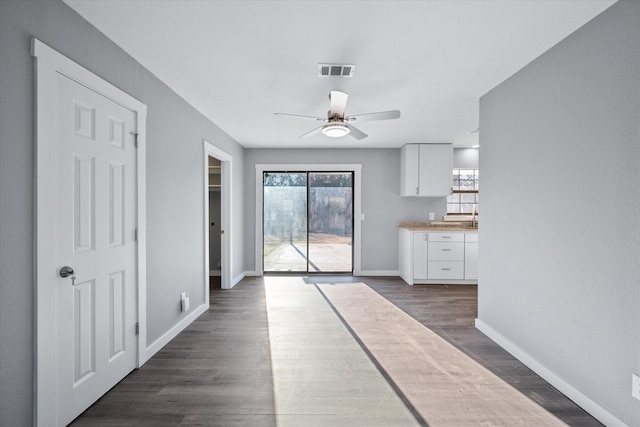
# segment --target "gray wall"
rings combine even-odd
[[[175,325],[183,315],[179,311],[179,294],[184,289],[190,294],[193,307],[203,302],[202,285],[204,274],[204,225],[203,138],[234,156],[234,185],[241,190],[243,183],[243,148],[184,101],[73,11],[60,1],[2,1],[0,6],[0,349],[0,426],[30,426],[33,419],[34,306],[34,111],[34,66],[30,51],[30,38],[34,36],[148,105],[147,131],[147,154],[148,334],[151,342]],[[236,259],[241,260],[243,251],[242,221],[238,219],[232,240]],[[234,205],[235,216],[242,219],[242,198],[236,197]],[[241,261],[236,263],[234,276],[241,274]]]
[[[441,218],[446,212],[446,198],[400,198],[400,149],[246,149],[244,168],[246,172],[244,192],[245,220],[245,264],[248,269],[255,270],[255,199],[255,164],[295,163],[302,164],[312,163],[321,164],[362,164],[362,212],[366,215],[361,228],[362,271],[398,271],[398,237],[397,224],[402,221],[427,221],[429,212],[436,212],[436,218]]]
[[[482,191],[482,213],[479,297],[479,319],[545,368],[628,425],[640,426],[640,401],[631,398],[631,373],[640,374],[640,191],[640,1],[620,1],[480,99]]]
[[[479,169],[479,149],[475,148],[455,148],[453,155],[453,167],[463,169],[465,168],[470,169]]]

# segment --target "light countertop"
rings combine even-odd
[[[478,229],[477,226],[472,228],[470,222],[449,222],[436,221],[432,222],[401,222],[398,224],[398,228],[402,228],[411,231],[441,231],[454,232],[477,233]]]

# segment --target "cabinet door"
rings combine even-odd
[[[465,280],[478,280],[478,242],[465,242]]]
[[[413,261],[412,257],[413,251],[413,233],[406,229],[399,229],[399,257],[398,261],[399,265],[399,271],[401,278],[411,285],[413,284]]]
[[[427,279],[427,267],[428,233],[424,232],[413,232],[413,279]]]
[[[402,147],[401,152],[401,196],[418,196],[419,153],[419,144],[408,144]]]
[[[451,144],[420,144],[419,149],[418,182],[419,196],[432,197],[439,197],[451,195],[452,184],[453,162],[453,150]]]

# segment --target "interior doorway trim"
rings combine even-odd
[[[57,147],[57,139],[55,110],[51,107],[56,95],[56,76],[60,74],[80,84],[136,113],[138,147],[136,157],[136,216],[138,235],[136,252],[137,286],[137,321],[138,325],[137,350],[137,367],[141,366],[150,356],[146,348],[146,124],[147,108],[144,104],[33,37],[31,41],[31,53],[36,59],[36,187],[35,250],[36,254],[35,345],[35,425],[50,425],[57,417],[56,395],[57,391],[56,376],[57,365],[56,336],[45,333],[46,326],[55,323],[55,299],[52,295],[50,266],[55,265],[53,240],[48,237],[56,228],[52,213],[56,204],[55,191],[51,191],[52,174],[56,173],[52,166]]]
[[[203,223],[204,245],[204,260],[205,264],[204,275],[204,282],[205,302],[209,305],[209,278],[210,274],[209,249],[209,157],[213,157],[219,160],[221,164],[221,284],[221,289],[230,289],[233,285],[231,281],[233,261],[232,258],[232,243],[233,227],[232,220],[233,216],[232,199],[232,156],[204,139],[203,143],[204,147],[203,171],[204,179],[204,219]]]
[[[313,172],[353,172],[354,176],[353,189],[353,216],[354,222],[353,243],[354,247],[353,260],[353,275],[357,276],[361,274],[361,223],[362,219],[361,206],[361,174],[362,164],[256,164],[256,185],[255,189],[256,193],[256,211],[255,216],[256,220],[255,227],[255,267],[256,273],[260,275],[264,274],[262,261],[263,257],[263,247],[262,243],[263,227],[263,174],[265,171],[276,172],[296,172],[300,171]]]

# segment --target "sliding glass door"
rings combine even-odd
[[[318,273],[349,273],[353,271],[353,172],[263,172],[263,272]]]
[[[264,172],[263,177],[263,271],[282,271],[307,272],[307,261],[306,257],[307,243],[307,173],[275,172]]]
[[[353,246],[353,174],[349,172],[327,172],[325,173],[309,173],[308,198],[308,268],[310,272],[352,272]]]

